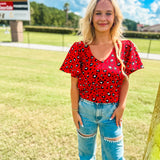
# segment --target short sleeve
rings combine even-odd
[[[77,77],[78,78],[81,72],[80,58],[78,50],[78,44],[76,41],[71,47],[61,67],[60,66],[60,70],[65,72],[67,73],[71,73],[72,78],[73,77]]]
[[[135,46],[132,42],[128,40],[127,43],[124,48],[125,48],[124,51],[122,58],[125,65],[125,70],[124,70],[127,75],[129,76],[129,75],[137,70],[144,68],[141,60]]]

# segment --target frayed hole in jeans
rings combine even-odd
[[[76,131],[80,134],[79,135],[85,138],[90,138],[95,136],[96,134],[97,133],[86,135],[87,134],[83,134],[79,131]]]
[[[123,139],[123,135],[121,135],[121,136],[113,138],[105,137],[104,136],[104,140],[108,141],[109,142],[118,142],[122,140]]]

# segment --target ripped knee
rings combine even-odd
[[[105,137],[104,136],[104,140],[108,141],[109,142],[118,142],[122,140],[123,139],[123,135],[121,135],[121,136],[113,138]]]
[[[95,136],[96,134],[97,133],[89,134],[84,134],[79,131],[77,131],[80,136],[84,138],[90,138]]]

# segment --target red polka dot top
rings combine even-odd
[[[75,42],[70,49],[60,69],[61,70],[67,73],[71,73],[71,76],[79,78],[78,79],[78,85],[80,97],[84,99],[98,103],[115,103],[119,101],[120,91],[124,76],[121,70],[121,64],[117,58],[116,55],[115,49],[114,47],[109,56],[106,60],[102,61],[100,61],[93,56],[90,49],[89,45],[84,44],[81,40],[81,42]],[[143,65],[134,45],[131,41],[127,40],[123,40],[122,45],[121,58],[125,66],[126,67],[124,71],[128,75],[137,70],[143,68]]]

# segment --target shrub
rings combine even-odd
[[[123,33],[124,37],[137,38],[152,39],[160,39],[160,33],[150,32],[139,32],[127,31]]]
[[[69,28],[57,27],[53,27],[39,26],[24,26],[25,31],[38,32],[43,32],[52,33],[67,34],[71,34],[77,32],[78,30],[73,28]]]
[[[24,28],[26,31],[35,32],[44,32],[51,33],[66,34],[73,34],[78,32],[78,29],[71,28],[55,27],[38,26],[37,26],[24,26]],[[130,31],[126,31],[123,33],[124,37],[135,38],[153,39],[160,39],[160,33],[150,32],[142,32]]]

